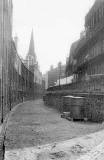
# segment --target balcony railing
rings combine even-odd
[[[53,92],[62,91],[64,93],[66,91],[73,93],[90,93],[88,92],[92,93],[91,92],[97,93],[101,94],[99,93],[104,93],[104,74],[97,74],[93,75],[89,75],[89,80],[77,81],[69,84],[57,86],[54,86],[47,89],[48,94],[50,91],[50,93]]]

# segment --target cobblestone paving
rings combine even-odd
[[[79,137],[86,134],[91,133],[104,129],[104,125],[102,124],[91,123],[75,122],[71,122],[60,118],[60,114],[55,110],[44,106],[42,100],[36,100],[38,101],[33,101],[25,103],[19,106],[12,115],[9,121],[8,127],[7,129],[5,145],[6,147],[6,151],[15,150],[20,150],[20,151],[26,148],[37,147],[35,146],[41,145],[62,141],[70,139],[77,137]],[[12,156],[11,160],[13,159],[14,160]],[[14,156],[15,158],[15,154],[14,152]]]

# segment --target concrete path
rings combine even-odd
[[[104,131],[99,130],[104,130],[104,124],[88,123],[70,122],[64,119],[60,119],[60,114],[55,110],[47,107],[43,104],[42,100],[39,100],[35,101],[27,102],[18,106],[15,111],[9,119],[8,124],[8,128],[7,128],[5,145],[6,147],[5,160],[49,160],[54,159],[69,160],[69,156],[72,160],[74,160],[85,154],[90,151],[96,146],[97,146],[101,143],[104,138]],[[97,133],[89,135],[90,136],[87,135],[96,131],[101,131]]]

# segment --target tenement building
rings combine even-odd
[[[76,84],[76,89],[79,89],[83,91],[104,91],[104,0],[96,0],[94,4],[88,13],[85,18],[85,30],[78,41],[72,44],[71,50],[68,63],[67,64],[66,71],[68,75],[70,75],[74,74],[75,83],[79,84],[77,86]]]

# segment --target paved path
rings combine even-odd
[[[52,143],[51,147],[53,147],[54,149],[55,142],[59,142],[66,141],[73,138],[82,136],[83,135],[95,132],[104,129],[104,125],[102,124],[91,123],[87,123],[71,122],[60,118],[60,114],[55,110],[44,106],[42,100],[39,100],[35,101],[27,102],[18,106],[15,111],[12,115],[9,120],[6,136],[6,140],[5,143],[6,149],[5,160],[20,160],[18,159],[24,160],[35,159],[36,153],[35,155],[34,151],[37,150],[37,146],[46,145]],[[100,143],[103,139],[98,139],[100,140],[96,143]],[[28,152],[29,150],[29,154],[24,154]],[[39,157],[38,158],[38,160],[42,160]]]

